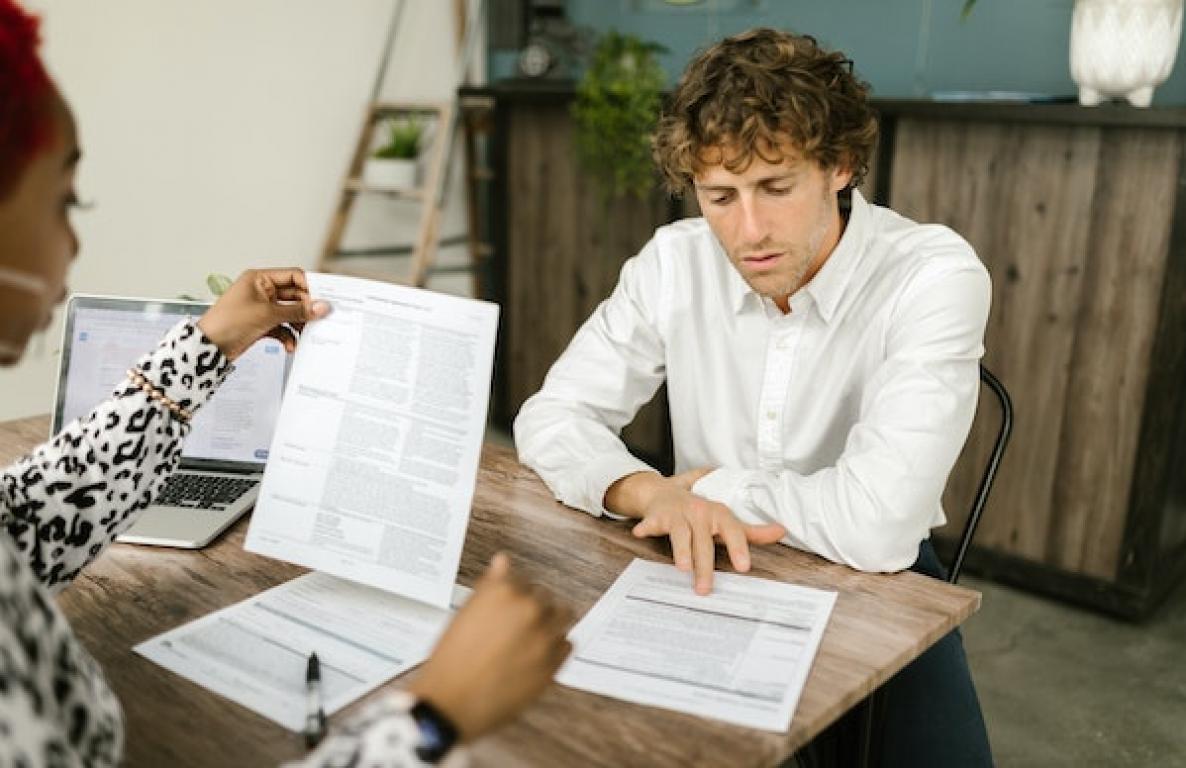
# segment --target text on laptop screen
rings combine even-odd
[[[184,458],[244,462],[265,462],[279,411],[286,370],[286,354],[280,342],[266,337],[237,359],[234,369],[214,395],[193,417],[191,432],[184,441]],[[131,304],[126,308],[79,306],[74,308],[72,328],[63,354],[69,354],[61,387],[61,426],[85,414],[110,396],[113,389],[138,359],[155,348],[164,334],[184,316],[168,305]],[[201,306],[189,309],[196,316],[204,310]]]

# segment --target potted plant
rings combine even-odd
[[[364,181],[368,186],[387,189],[407,189],[416,187],[418,160],[423,132],[423,125],[419,119],[413,116],[390,118],[387,123],[387,141],[375,151],[364,167]]]
[[[661,45],[611,31],[596,44],[591,63],[578,86],[572,112],[575,120],[578,157],[586,171],[592,174],[608,197],[617,197],[629,193],[642,198],[655,187],[655,172],[651,156],[650,139],[660,110],[665,77],[655,55],[666,50]]]

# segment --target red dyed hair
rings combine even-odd
[[[37,52],[39,41],[39,20],[16,5],[13,0],[0,0],[0,197],[5,196],[16,184],[28,163],[38,150],[49,143],[52,133],[50,105],[52,85]]]

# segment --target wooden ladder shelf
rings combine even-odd
[[[363,277],[423,287],[436,257],[443,203],[443,192],[451,137],[454,105],[450,103],[374,102],[367,107],[357,144],[342,185],[337,208],[333,215],[318,265],[319,271]],[[413,203],[420,207],[419,221],[408,274],[402,276],[375,270],[358,269],[341,264],[343,239],[352,209],[358,197],[363,194],[379,194]],[[392,118],[410,118],[424,121],[426,127],[425,136],[430,138],[428,146],[423,148],[420,155],[421,185],[414,188],[392,188],[371,186],[364,180],[363,171],[365,163],[375,149],[375,130]]]

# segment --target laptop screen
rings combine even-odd
[[[164,334],[185,316],[198,317],[207,309],[207,304],[90,296],[73,296],[68,304],[53,425],[54,433],[105,400],[137,359],[155,348]],[[235,361],[235,368],[211,399],[195,414],[183,448],[183,458],[188,465],[263,464],[267,457],[278,414],[289,361],[281,343],[269,338],[261,340]]]

